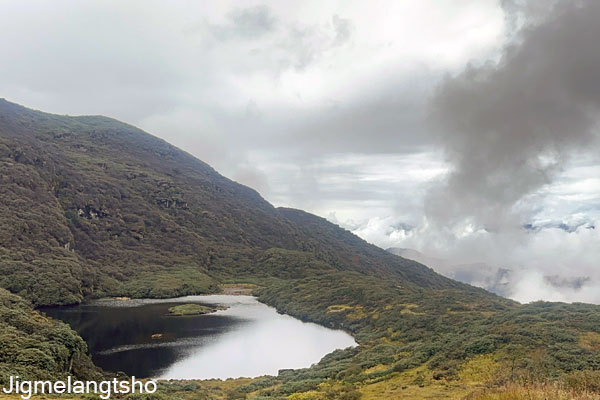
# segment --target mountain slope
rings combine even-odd
[[[231,392],[201,382],[195,387],[166,382],[161,390],[183,398],[274,398],[332,399],[443,398],[461,396],[482,386],[512,381],[542,381],[570,376],[571,371],[600,371],[600,307],[580,304],[540,303],[522,305],[474,287],[451,280],[418,263],[395,256],[318,217],[299,210],[273,207],[253,190],[229,180],[190,155],[134,127],[102,116],[70,117],[41,113],[0,99],[0,286],[15,294],[0,290],[0,338],[20,337],[13,349],[0,342],[0,385],[15,370],[31,376],[56,379],[70,373],[83,379],[99,374],[86,357],[82,340],[65,326],[52,321],[35,311],[25,300],[34,306],[75,303],[94,296],[164,297],[218,291],[221,283],[256,283],[259,299],[295,317],[350,331],[361,346],[334,352],[310,368],[294,371],[284,370],[276,377],[228,382]],[[22,340],[25,334],[37,334],[36,340]],[[76,366],[64,361],[69,359],[78,360]]]
[[[39,305],[79,302],[87,295],[120,294],[135,296],[165,296],[216,291],[216,283],[225,278],[260,275],[266,250],[273,248],[301,252],[312,262],[311,268],[347,270],[399,279],[428,287],[464,287],[419,264],[393,256],[322,219],[299,211],[274,208],[253,190],[221,176],[209,166],[186,153],[136,128],[105,117],[73,117],[53,115],[35,111],[0,100],[0,160],[2,192],[0,223],[2,227],[0,263],[0,285],[24,296]],[[161,284],[155,284],[144,279],[151,273]]]

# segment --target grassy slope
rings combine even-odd
[[[567,371],[600,369],[600,307],[541,303],[524,306],[443,277],[417,263],[389,254],[321,218],[296,210],[274,208],[252,190],[222,177],[201,161],[133,127],[102,117],[64,117],[32,111],[0,100],[0,208],[0,285],[38,305],[74,303],[88,296],[121,295],[136,297],[160,297],[216,291],[219,283],[243,282],[260,284],[259,299],[297,317],[348,330],[361,344],[357,349],[335,352],[310,369],[281,372],[277,378],[229,381],[225,384],[205,382],[164,386],[163,391],[184,398],[282,397],[305,398],[416,398],[461,396],[484,383],[523,379],[532,380],[557,379]],[[22,343],[19,348],[30,349],[32,343]],[[7,332],[6,326],[0,326],[0,335]],[[38,315],[23,306],[30,316]]]

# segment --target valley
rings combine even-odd
[[[86,342],[67,325],[43,314],[46,306],[86,307],[80,304],[106,297],[138,299],[168,299],[181,296],[214,295],[243,284],[243,295],[254,294],[260,303],[299,320],[350,333],[359,346],[329,351],[314,366],[269,372],[269,376],[234,380],[188,380],[161,382],[156,399],[307,399],[472,398],[490,398],[518,387],[536,387],[543,393],[545,385],[556,384],[564,391],[597,392],[588,382],[597,381],[600,364],[600,306],[542,302],[522,304],[440,275],[422,264],[388,253],[324,219],[300,210],[274,207],[253,190],[221,176],[208,165],[177,148],[130,125],[102,116],[71,117],[42,113],[0,99],[0,288],[0,385],[17,372],[23,378],[59,379],[69,375],[88,380],[113,375],[92,363],[96,342]],[[204,316],[167,317],[174,321],[218,317],[219,313]],[[167,332],[154,327],[143,334],[152,343],[152,335]]]

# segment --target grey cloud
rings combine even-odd
[[[332,18],[332,24],[335,32],[334,45],[340,45],[348,41],[352,34],[353,30],[353,26],[350,20],[341,18],[336,14]]]
[[[354,28],[351,21],[334,14],[329,24],[307,24],[298,22],[286,25],[280,23],[267,5],[261,5],[242,9],[234,9],[226,14],[227,23],[221,24],[212,24],[207,21],[203,21],[187,31],[194,33],[210,32],[215,39],[220,42],[237,40],[246,41],[251,41],[256,44],[247,54],[257,60],[262,61],[262,66],[274,68],[277,74],[289,68],[303,70],[329,50],[343,45],[351,39]]]
[[[425,148],[431,148],[431,136],[424,126],[426,115],[424,111],[428,90],[436,77],[433,71],[414,72],[411,83],[403,82],[401,77],[386,75],[373,80],[357,95],[348,96],[343,93],[331,92],[329,102],[305,109],[283,109],[264,113],[265,118],[254,133],[255,143],[265,146],[283,148],[288,152],[298,152],[303,157],[336,153],[386,154],[397,153],[405,154],[422,152]]]
[[[426,99],[425,93],[435,76],[434,72],[421,71],[414,74],[411,83],[402,82],[402,78],[386,75],[375,80],[358,95],[349,96],[341,93],[330,92],[330,101],[304,108],[284,105],[272,108],[266,107],[256,100],[251,100],[238,109],[210,108],[210,114],[218,128],[218,135],[228,140],[227,151],[243,153],[250,151],[273,154],[285,154],[285,162],[303,166],[328,155],[344,153],[378,155],[421,153],[431,145],[431,135],[422,128],[426,117],[423,109]],[[195,150],[204,144],[190,136],[190,142],[184,146],[222,170],[226,170],[231,160],[221,162],[205,152]],[[339,174],[356,174],[356,170],[345,166],[334,171]],[[148,126],[150,131],[157,130],[157,126]],[[329,172],[319,169],[318,173]]]
[[[497,294],[504,296],[510,296],[512,293],[512,279],[514,275],[512,270],[505,268],[501,268],[495,267],[483,262],[479,262],[463,264],[454,264],[449,260],[427,256],[427,255],[413,249],[393,247],[385,250],[393,254],[422,263],[451,278],[459,281],[481,287]]]
[[[276,28],[277,22],[277,18],[272,14],[270,9],[265,5],[260,5],[252,7],[240,9],[238,8],[231,11],[227,14],[228,23],[221,25],[210,25],[210,29],[215,36],[222,40],[226,40],[236,38],[254,39],[271,32]]]
[[[552,275],[548,276],[544,276],[544,282],[556,288],[561,288],[580,289],[589,282],[590,282],[591,278],[587,276],[583,277],[562,277],[558,275]]]
[[[443,186],[432,193],[427,204],[430,217],[452,222],[464,218],[471,218],[493,231],[503,218],[510,214],[516,204],[527,195],[552,181],[554,174],[560,169],[572,150],[585,147],[593,142],[598,120],[595,114],[600,110],[600,82],[597,78],[600,67],[600,26],[597,22],[600,17],[600,3],[592,0],[580,3],[559,3],[543,23],[525,27],[514,44],[507,46],[500,61],[496,64],[468,67],[457,76],[445,79],[432,100],[432,116],[439,128],[439,138],[454,169]]]
[[[286,49],[289,58],[282,57],[281,62],[287,66],[288,64],[292,66],[297,70],[301,70],[305,68],[310,64],[320,55],[325,51],[328,46],[327,41],[327,36],[318,27],[304,26],[291,28],[289,35],[281,44],[281,48]]]
[[[529,0],[501,0],[501,5],[505,13],[505,17],[508,27],[508,35],[518,35],[519,30],[527,26],[532,27],[544,22],[553,11],[555,6],[560,0],[533,1]]]
[[[236,181],[242,182],[246,185],[251,187],[256,190],[264,196],[270,194],[270,188],[267,175],[263,171],[246,161],[242,163],[238,163],[235,170],[231,173],[231,178]]]
[[[485,263],[474,263],[470,264],[452,265],[448,270],[448,275],[454,279],[481,287],[499,295],[509,297],[512,293],[512,281],[514,274],[511,269],[493,267]]]
[[[548,229],[557,228],[569,233],[575,232],[582,227],[586,229],[595,229],[594,221],[588,218],[564,222],[566,221],[550,221],[538,224],[530,223],[524,224],[523,226],[526,230],[535,231],[539,231],[543,229]]]
[[[310,25],[298,25],[290,28],[287,36],[279,43],[279,47],[287,52],[289,58],[282,57],[281,61],[285,65],[292,65],[296,70],[301,70],[305,68],[327,51],[339,46],[343,45],[351,39],[352,31],[352,25],[350,21],[335,15],[332,18],[332,26]]]
[[[339,107],[328,107],[326,112],[319,112],[298,127],[305,133],[300,138],[312,148],[328,149],[332,151],[357,151],[365,153],[383,153],[413,151],[428,141],[429,137],[422,127],[425,117],[417,98],[407,99],[397,96],[393,91],[402,91],[401,87],[394,87],[391,91],[379,93],[375,99],[365,99]]]

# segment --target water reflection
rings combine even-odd
[[[333,330],[314,324],[302,322],[290,316],[278,314],[274,309],[259,302],[252,296],[211,295],[207,296],[189,296],[175,299],[155,300],[100,301],[80,306],[51,308],[43,310],[49,315],[69,323],[87,342],[94,361],[103,368],[113,371],[121,371],[137,377],[156,377],[168,379],[198,379],[260,376],[265,374],[276,375],[279,369],[308,367],[331,351],[355,345],[353,338],[343,331]],[[228,306],[230,308],[209,315],[176,317],[168,316],[168,308],[174,304],[197,303]]]

